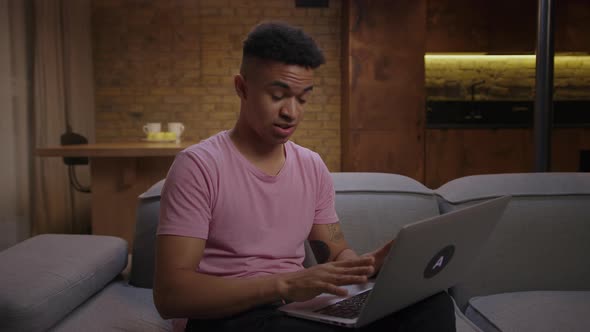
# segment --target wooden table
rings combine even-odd
[[[132,249],[135,227],[138,196],[159,180],[164,179],[177,153],[195,142],[166,143],[136,142],[138,143],[104,143],[37,148],[36,152],[39,157],[88,157],[90,161],[91,181],[91,222],[93,234],[118,236],[128,241],[129,248]]]

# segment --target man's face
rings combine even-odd
[[[248,127],[255,132],[263,142],[273,145],[282,144],[288,141],[302,119],[304,111],[304,105],[310,96],[313,85],[313,70],[301,66],[284,64],[271,61],[256,61],[246,70],[245,77],[237,78],[243,80],[242,95],[242,115]]]

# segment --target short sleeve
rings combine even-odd
[[[332,177],[328,169],[317,153],[315,160],[318,171],[318,188],[315,213],[314,224],[326,224],[335,223],[339,221],[335,208],[335,191]]]
[[[157,235],[175,235],[208,239],[209,225],[211,220],[213,195],[214,190],[211,179],[212,169],[194,153],[184,151],[178,154],[168,173],[161,195],[160,216]]]

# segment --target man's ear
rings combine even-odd
[[[247,99],[247,87],[245,83],[245,80],[242,75],[238,74],[234,76],[234,84],[237,95],[244,100]]]

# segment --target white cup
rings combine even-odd
[[[143,126],[143,130],[146,135],[150,135],[148,134],[153,133],[161,132],[161,123],[157,123],[155,122],[153,123],[148,123]]]
[[[178,122],[170,122],[167,124],[167,128],[169,132],[171,132],[175,133],[177,142],[178,141],[180,141],[180,138],[185,129],[184,125],[182,123]]]

